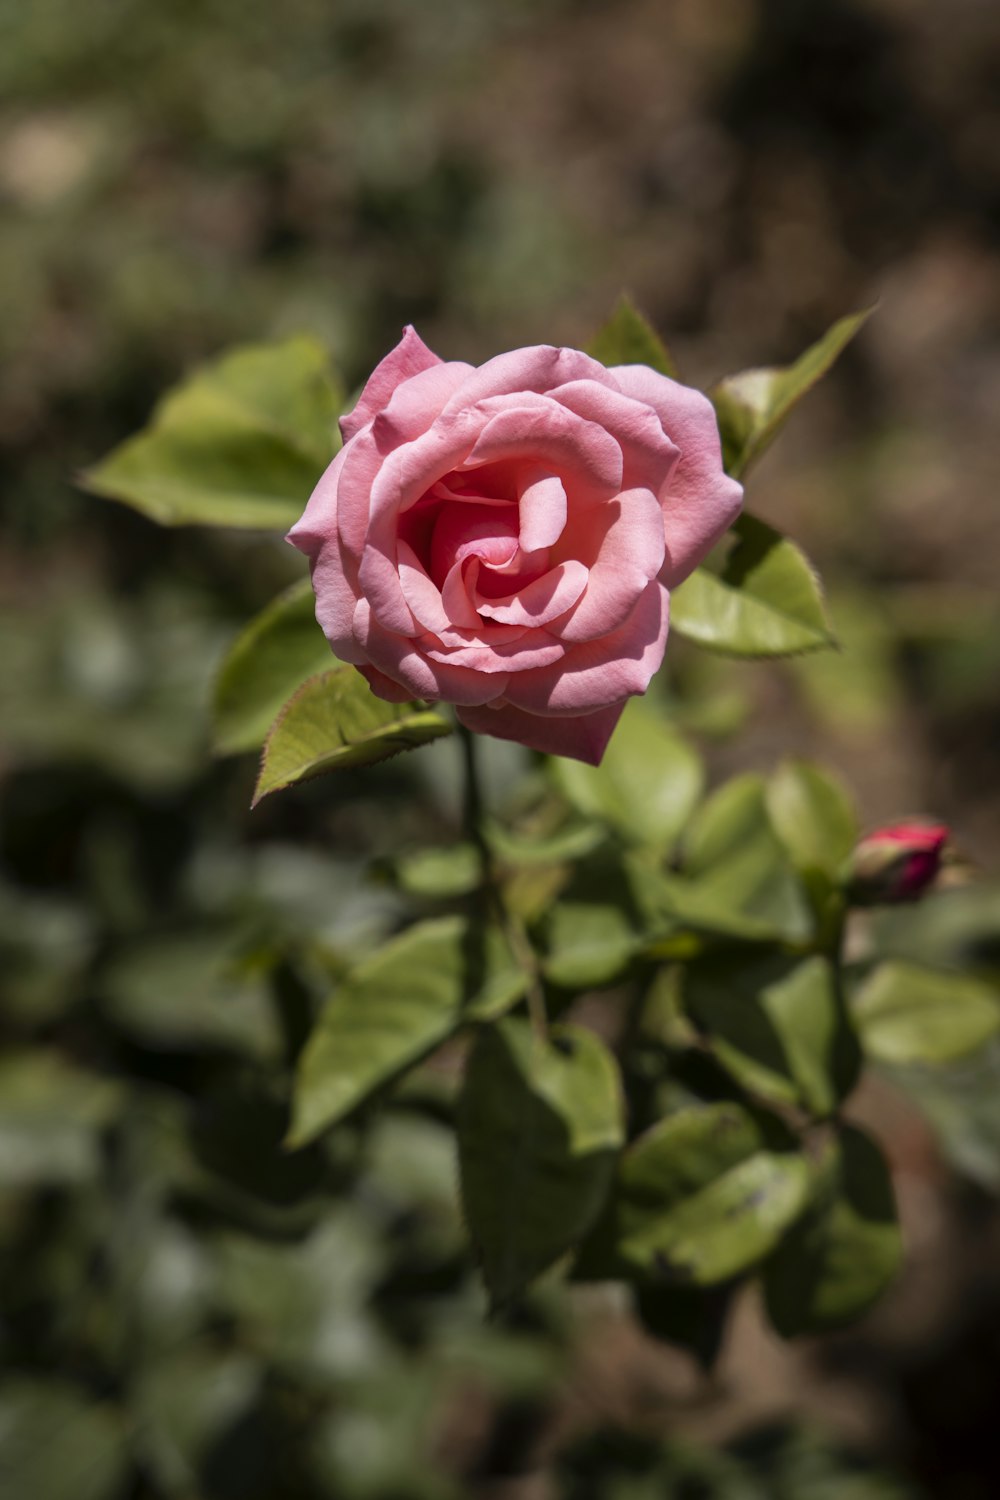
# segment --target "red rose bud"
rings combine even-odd
[[[847,891],[852,904],[862,906],[899,903],[917,900],[932,886],[939,872],[950,831],[945,825],[914,822],[902,822],[875,831],[861,840],[856,847],[850,861]]]

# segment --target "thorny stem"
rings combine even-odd
[[[465,835],[477,850],[481,875],[481,890],[488,913],[495,918],[505,935],[515,959],[525,974],[527,1007],[532,1026],[537,1036],[545,1041],[548,1035],[548,1022],[544,994],[536,954],[519,918],[508,910],[504,901],[493,855],[485,836],[483,824],[483,800],[478,767],[476,735],[459,723],[458,732],[463,754],[464,769],[463,826]]]

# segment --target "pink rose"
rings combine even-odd
[[[345,444],[319,482],[289,540],[310,558],[318,619],[336,656],[361,670],[377,695],[395,702],[415,698],[453,703],[464,726],[538,749],[598,764],[627,698],[644,692],[664,657],[670,589],[687,576],[738,515],[743,491],[723,473],[715,412],[705,396],[641,365],[606,368],[577,350],[539,345],[503,354],[478,367],[440,360],[409,327],[400,342],[372,373],[354,410],[340,420]]]

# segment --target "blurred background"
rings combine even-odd
[[[1000,971],[1000,422],[1000,8],[982,0],[287,0],[277,9],[193,0],[0,0],[0,987],[0,1492],[9,1500],[326,1500],[332,1496],[779,1500],[996,1499],[1000,1484],[995,1418],[1000,1391],[1000,1061],[917,1107],[876,1080],[856,1102],[891,1153],[910,1252],[902,1284],[860,1331],[814,1346],[781,1346],[746,1299],[714,1374],[643,1336],[609,1291],[563,1300],[544,1289],[512,1324],[487,1324],[463,1255],[448,1132],[431,1103],[366,1119],[291,1159],[281,1155],[280,1079],[328,976],[397,918],[397,893],[359,877],[379,858],[455,819],[447,746],[279,798],[249,817],[253,762],[211,759],[207,709],[213,668],[240,624],[299,570],[273,537],[164,530],[74,488],[74,475],[144,423],[155,400],[191,366],[232,344],[308,330],[326,343],[350,391],[411,321],[437,353],[474,362],[527,342],[585,344],[626,288],[668,340],[689,383],[794,357],[841,314],[879,300],[879,312],[749,482],[750,506],[804,544],[824,574],[843,651],[782,666],[733,665],[673,643],[668,672],[677,707],[719,776],[801,750],[838,768],[856,790],[866,824],[918,811],[946,820],[981,879],[885,926],[897,949]]]

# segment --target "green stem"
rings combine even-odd
[[[483,813],[484,803],[479,775],[476,736],[460,723],[458,730],[463,756],[464,771],[463,828],[466,838],[476,847],[480,863],[481,889],[487,913],[495,918],[505,935],[515,959],[524,972],[526,980],[526,999],[530,1020],[537,1035],[544,1040],[548,1035],[548,1021],[543,988],[536,955],[522,922],[506,908],[491,849],[485,836]]]

